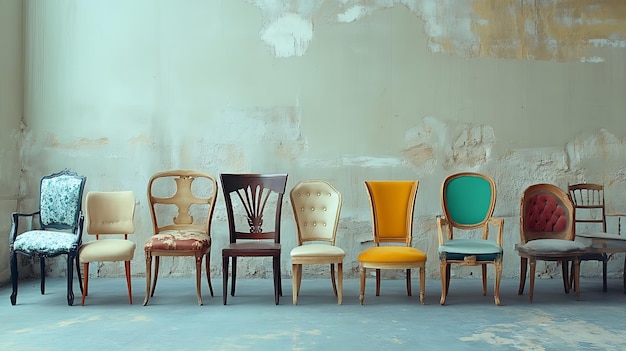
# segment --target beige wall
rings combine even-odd
[[[0,0],[0,120],[2,124],[0,131],[0,219],[0,271],[0,284],[9,280],[10,275],[8,261],[8,235],[11,225],[10,215],[18,208],[19,191],[21,168],[19,157],[20,123],[23,111],[23,81],[22,24],[22,2],[18,0]]]
[[[322,178],[331,181],[345,195],[338,244],[348,251],[343,272],[354,278],[357,255],[371,235],[370,215],[363,181],[367,179],[420,179],[413,244],[429,253],[428,275],[438,277],[435,216],[441,213],[439,197],[440,183],[449,173],[471,170],[491,174],[498,186],[497,216],[505,218],[505,277],[519,275],[519,259],[513,248],[519,239],[518,226],[519,198],[525,186],[542,181],[562,186],[582,180],[605,183],[611,210],[626,212],[625,123],[626,12],[621,2],[591,1],[484,1],[444,2],[432,0],[363,1],[124,1],[90,2],[71,0],[27,1],[25,129],[21,151],[26,183],[33,187],[41,176],[68,167],[88,177],[86,191],[129,189],[137,193],[137,252],[132,269],[139,276],[145,272],[142,245],[151,231],[145,193],[148,178],[155,172],[172,168],[192,168],[218,175],[223,172],[289,172],[289,190],[299,179]],[[213,227],[213,274],[220,275],[219,250],[227,241],[224,204],[220,194]],[[283,275],[290,275],[289,250],[296,244],[291,206],[284,204]],[[272,270],[268,261],[255,260],[241,265],[241,275],[265,276]],[[165,260],[162,272],[188,276],[193,270],[192,262]],[[122,275],[120,265],[103,264],[101,275]],[[599,275],[597,264],[584,264],[583,275]],[[621,271],[620,258],[609,265],[613,276]],[[558,269],[550,265],[537,268],[548,276]],[[454,269],[453,276],[468,276],[472,269]],[[59,262],[52,273],[63,274],[64,265]]]

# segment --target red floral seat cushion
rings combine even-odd
[[[211,244],[211,240],[210,236],[203,232],[191,230],[167,230],[155,235],[148,239],[144,247],[147,250],[183,250],[204,251],[208,250]]]

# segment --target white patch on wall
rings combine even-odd
[[[303,56],[306,51],[313,36],[313,25],[310,19],[304,18],[297,14],[290,13],[284,15],[272,22],[262,30],[261,36],[262,40],[272,48],[274,56],[280,57]]]
[[[271,48],[272,54],[276,57],[284,57],[303,56],[308,48],[309,44],[313,37],[313,20],[324,0],[298,0],[288,1],[266,0],[247,0],[261,10],[264,25],[260,32],[261,39]]]

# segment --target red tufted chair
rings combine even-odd
[[[530,287],[529,296],[532,303],[533,297],[536,260],[561,262],[565,293],[568,293],[570,289],[568,277],[568,262],[573,261],[574,290],[578,299],[579,295],[579,275],[580,257],[586,245],[574,241],[573,218],[573,205],[565,192],[556,186],[549,184],[536,184],[527,188],[522,195],[520,206],[520,243],[515,247],[521,258],[521,266],[519,294],[523,294],[526,276],[527,266],[530,265]]]

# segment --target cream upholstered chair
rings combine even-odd
[[[412,228],[415,200],[417,195],[418,181],[365,181],[370,201],[373,225],[374,247],[363,250],[358,256],[360,271],[360,303],[364,304],[364,297],[366,277],[366,268],[376,269],[376,296],[380,296],[380,269],[406,269],[406,276],[407,294],[411,297],[411,268],[420,268],[420,302],[424,304],[425,282],[425,266],[427,255],[422,251],[412,247]],[[380,246],[387,243],[397,244],[393,246]]]
[[[83,292],[81,304],[84,305],[85,299],[88,294],[89,264],[93,262],[113,262],[124,261],[125,267],[125,273],[128,291],[129,303],[132,304],[131,272],[130,262],[133,258],[136,246],[135,242],[128,240],[128,235],[134,233],[135,229],[134,223],[135,201],[134,191],[118,191],[116,192],[88,192],[86,199],[87,225],[87,233],[95,235],[96,240],[84,243],[79,250],[79,260],[83,265],[83,270],[85,275],[83,285]],[[118,237],[122,235],[123,239]]]
[[[336,233],[342,202],[342,197],[340,192],[328,182],[321,180],[308,180],[297,183],[290,193],[290,197],[297,228],[298,240],[298,246],[292,249],[291,254],[293,276],[292,280],[293,288],[293,304],[296,306],[301,284],[302,264],[330,264],[330,273],[333,290],[338,299],[338,304],[342,304],[342,264],[345,253],[343,249],[335,246]],[[336,284],[335,280],[335,264],[337,264],[338,276]]]

